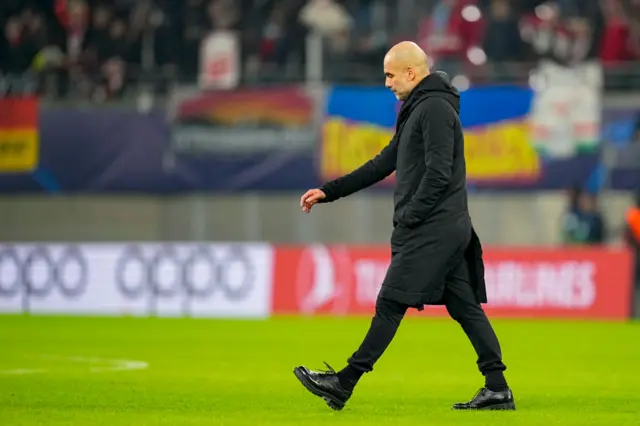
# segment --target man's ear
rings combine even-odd
[[[408,67],[407,70],[408,80],[411,81],[415,79],[416,75],[415,70],[412,68],[414,67]]]

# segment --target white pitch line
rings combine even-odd
[[[112,360],[116,364],[111,367],[93,367],[89,370],[93,372],[112,371],[138,370],[148,368],[148,363],[143,361],[127,360]]]
[[[92,367],[89,371],[96,372],[113,371],[136,370],[148,368],[148,363],[144,361],[121,359],[101,358],[93,357],[71,356],[42,355],[40,358],[49,359],[65,360],[79,363],[98,364],[111,364],[110,366],[100,367]]]
[[[69,361],[84,364],[108,364],[105,366],[97,366],[89,368],[89,372],[96,373],[114,371],[121,371],[140,370],[148,368],[149,364],[144,361],[121,359],[99,358],[93,357],[71,356],[41,355],[34,358],[63,361]],[[43,373],[52,370],[42,369],[32,369],[20,368],[9,370],[0,370],[0,374],[12,375],[26,374]]]
[[[29,374],[40,373],[45,371],[47,370],[37,369],[14,369],[10,370],[0,370],[0,374],[5,375],[18,375]]]

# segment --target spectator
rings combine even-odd
[[[1,64],[4,73],[20,75],[29,69],[38,50],[35,40],[29,36],[28,28],[26,28],[21,18],[15,15],[9,19],[5,25],[4,30],[4,44]]]
[[[96,8],[93,13],[93,17],[87,39],[86,45],[86,49],[94,61],[99,62],[104,61],[104,52],[109,49],[110,42],[109,25],[113,17],[113,11],[102,5]]]
[[[200,46],[200,42],[204,37],[208,31],[207,22],[205,12],[205,4],[204,0],[186,0],[184,14],[184,19],[181,37],[183,41],[181,51],[180,63],[183,71],[186,75],[191,76],[197,75],[198,69],[198,58]]]
[[[603,244],[605,240],[606,234],[604,219],[598,209],[596,195],[584,191],[580,191],[577,195],[577,205],[569,207],[563,218],[563,242],[568,245],[586,245]]]
[[[90,22],[89,17],[89,9],[86,3],[81,0],[56,0],[56,14],[61,25],[65,32],[65,52],[72,67],[76,72],[80,72],[80,65],[83,59],[82,55],[83,53]]]
[[[508,0],[491,0],[490,7],[486,24],[486,31],[484,37],[483,48],[489,61],[505,62],[521,60],[522,44],[519,34],[518,20]]]
[[[632,52],[630,48],[630,39],[631,35],[629,21],[622,6],[618,0],[609,0],[604,2],[603,10],[605,18],[605,24],[600,49],[600,58],[605,65],[616,64],[620,62],[632,59]]]
[[[418,43],[434,62],[435,67],[452,74],[458,73],[462,64],[467,60],[467,52],[470,47],[476,44],[478,35],[479,23],[470,21],[464,17],[463,12],[464,7],[476,1],[446,0],[438,0],[425,18],[421,19],[418,35]]]
[[[286,61],[288,48],[287,44],[288,40],[286,23],[288,11],[282,4],[277,4],[272,10],[263,28],[261,40],[259,47],[259,60],[266,65],[282,67]]]
[[[353,20],[345,8],[334,0],[309,0],[300,12],[299,17],[301,21],[310,29],[322,35],[328,39],[333,50],[344,51],[348,46],[348,31],[352,28]]]
[[[636,294],[640,294],[640,267],[640,189],[636,194],[635,205],[630,207],[627,212],[625,224],[625,232],[624,234],[626,242],[634,254],[634,273]]]
[[[353,56],[359,63],[363,63],[377,70],[380,66],[380,61],[384,56],[390,44],[390,33],[388,23],[389,16],[392,10],[387,3],[382,0],[375,0],[371,1],[360,1],[350,10],[351,14],[354,18],[352,29],[350,33],[352,40],[351,47],[353,51]]]
[[[122,19],[115,19],[109,25],[108,31],[104,46],[98,52],[101,68],[101,81],[105,83],[99,87],[98,96],[110,96],[121,93],[124,85],[124,81],[128,70],[128,65],[131,61],[132,49],[133,42],[127,36],[127,27],[125,23]]]
[[[636,60],[640,59],[640,0],[623,0],[625,13],[628,18],[629,37],[626,44],[629,51],[630,58]]]

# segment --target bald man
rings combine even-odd
[[[323,398],[332,409],[340,410],[345,406],[361,376],[370,371],[391,342],[408,308],[422,310],[425,305],[445,305],[451,317],[459,323],[476,351],[478,368],[485,378],[485,386],[468,402],[454,404],[453,409],[515,409],[514,400],[503,373],[505,369],[498,340],[481,304],[487,302],[481,244],[472,226],[467,204],[464,140],[460,118],[460,96],[444,72],[430,73],[425,53],[415,43],[403,42],[393,47],[384,58],[385,84],[403,104],[399,112],[393,139],[378,155],[351,173],[306,192],[301,199],[302,210],[308,213],[315,204],[332,202],[381,181],[395,171],[396,181],[394,200],[393,231],[390,239],[392,259],[376,301],[375,314],[363,342],[341,371],[315,371],[303,366],[294,368],[294,374],[310,392]],[[433,348],[441,352],[447,348]]]

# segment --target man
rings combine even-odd
[[[387,86],[403,104],[398,115],[395,135],[389,144],[375,157],[354,171],[319,188],[307,191],[301,198],[301,209],[307,214],[316,203],[332,202],[381,181],[395,170],[396,182],[391,250],[391,262],[377,299],[375,313],[369,331],[358,349],[348,360],[348,364],[342,371],[314,371],[302,366],[294,368],[294,374],[310,392],[323,398],[332,409],[340,410],[345,406],[361,376],[370,371],[392,340],[407,309],[412,307],[422,311],[424,305],[444,304],[452,318],[459,322],[477,353],[479,370],[485,377],[485,385],[470,402],[454,404],[454,409],[515,409],[514,400],[503,373],[506,368],[502,362],[499,342],[480,304],[486,302],[482,248],[471,224],[467,202],[463,133],[459,117],[459,94],[444,73],[430,73],[425,53],[414,43],[402,42],[392,48],[383,59]]]
[[[606,225],[603,216],[599,210],[597,204],[597,198],[596,194],[581,190],[578,195],[576,205],[570,207],[563,217],[562,230],[563,242],[568,245],[596,245],[603,244],[606,239]]]
[[[640,316],[640,303],[635,302],[640,300],[640,190],[638,190],[636,194],[635,205],[630,206],[626,213],[624,237],[628,246],[634,254],[634,296],[632,302],[632,311],[635,316]]]

